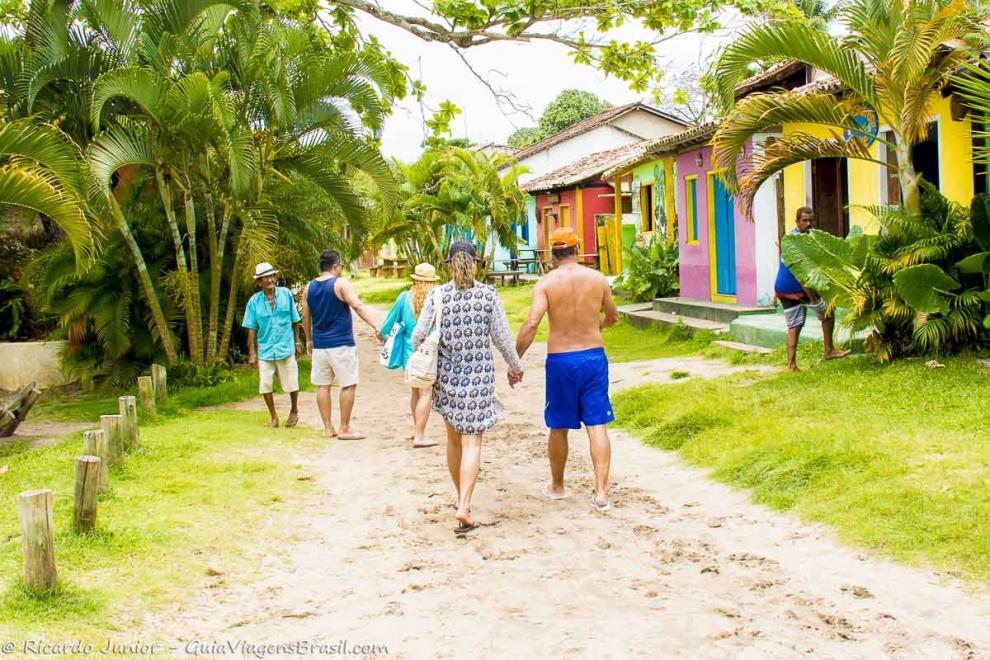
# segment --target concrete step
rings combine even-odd
[[[730,333],[735,340],[747,344],[772,349],[785,346],[787,329],[783,313],[769,314],[743,315],[732,321],[730,325]],[[847,329],[837,325],[834,341],[836,345],[849,347],[861,351],[863,343],[870,332],[866,330],[852,335]],[[821,325],[813,312],[809,310],[806,324],[802,330],[799,343],[822,343],[823,337]]]
[[[772,350],[765,347],[752,345],[734,341],[722,340],[717,340],[712,343],[720,346],[745,353],[760,354],[767,354],[772,352]]]
[[[681,324],[690,331],[704,330],[719,333],[729,333],[729,325],[725,323],[714,322],[709,320],[687,317],[653,310],[648,306],[631,306],[620,307],[620,312],[632,323],[638,327],[643,328],[653,324],[668,326],[674,326]]]
[[[714,302],[681,297],[672,297],[668,298],[658,298],[653,301],[653,309],[657,311],[727,324],[731,322],[740,315],[747,314],[774,313],[775,308],[771,307],[741,305],[730,303]]]

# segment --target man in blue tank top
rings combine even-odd
[[[786,346],[788,369],[797,372],[796,353],[801,331],[806,321],[806,307],[813,308],[823,328],[824,360],[845,358],[850,351],[836,349],[833,342],[835,320],[832,314],[828,313],[825,301],[819,297],[817,293],[801,284],[781,258],[775,284],[775,297],[782,303],[787,331]],[[791,233],[807,233],[813,228],[815,221],[814,211],[809,207],[801,207],[796,213],[796,226]]]
[[[320,255],[320,275],[306,285],[302,298],[302,322],[307,344],[307,353],[312,359],[311,382],[318,387],[317,397],[318,407],[324,424],[326,437],[344,440],[359,440],[367,436],[351,428],[351,419],[359,376],[359,364],[353,330],[352,310],[373,329],[376,337],[380,339],[380,331],[374,320],[370,317],[349,282],[341,277],[342,265],[339,253],[329,249]],[[331,387],[339,385],[340,428],[335,430],[332,421]]]

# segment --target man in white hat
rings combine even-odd
[[[274,376],[277,372],[282,391],[290,393],[291,409],[286,422],[287,427],[295,426],[298,420],[298,369],[296,357],[303,350],[298,331],[301,320],[293,295],[288,288],[276,286],[276,271],[270,263],[262,262],[256,266],[254,277],[261,289],[248,300],[242,325],[248,332],[249,365],[258,366],[260,378],[259,391],[263,396],[271,416],[270,427],[277,427],[279,423],[273,395]]]

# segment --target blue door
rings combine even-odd
[[[718,177],[713,177],[714,185],[713,191],[714,199],[714,228],[716,283],[716,295],[734,296],[736,292],[735,244],[734,225],[734,199]]]

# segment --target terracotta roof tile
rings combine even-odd
[[[643,141],[614,149],[598,152],[578,160],[558,169],[531,180],[520,186],[522,190],[532,193],[570,187],[591,179],[597,178],[606,170],[613,167],[618,162],[640,155],[648,141]]]

